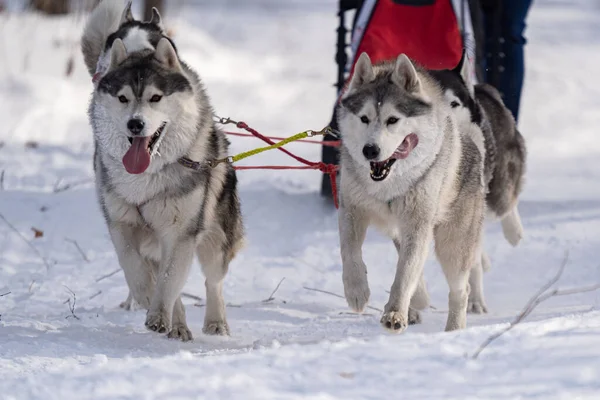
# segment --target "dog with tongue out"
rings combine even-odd
[[[147,310],[145,326],[149,329],[185,341],[192,339],[181,297],[194,256],[198,257],[206,278],[206,303],[203,332],[212,335],[229,335],[222,288],[229,264],[243,243],[243,229],[235,170],[226,163],[210,167],[210,161],[227,157],[229,144],[223,132],[214,124],[212,108],[199,76],[179,58],[174,42],[165,35],[160,16],[155,8],[151,22],[133,19],[130,2],[127,6],[120,0],[103,0],[92,13],[83,32],[82,49],[87,68],[93,77],[94,89],[89,109],[89,119],[93,130],[95,147],[94,162],[98,200],[129,289],[129,297],[120,305],[127,310],[139,306]]]
[[[368,55],[363,52],[357,61],[347,89],[342,96],[337,112],[341,141],[340,158],[339,226],[344,291],[349,307],[361,313],[369,303],[370,291],[361,249],[368,227],[373,225],[391,238],[398,253],[396,272],[380,322],[385,329],[396,333],[404,331],[408,325],[421,322],[420,310],[427,308],[429,299],[422,273],[431,241],[435,241],[435,251],[449,286],[449,308],[446,331],[465,328],[467,308],[472,309],[469,287],[478,288],[481,276],[469,270],[481,271],[482,255],[481,239],[486,195],[484,180],[485,145],[482,131],[474,124],[462,124],[459,128],[450,104],[445,98],[442,88],[433,75],[402,54],[395,59],[373,65]]]

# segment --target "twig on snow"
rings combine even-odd
[[[305,290],[314,291],[330,295],[343,299],[345,299],[345,297],[335,293],[319,289],[306,287],[307,286],[303,286],[303,287]],[[372,306],[367,305],[366,307],[375,311],[382,312],[384,311],[380,309]]]
[[[71,298],[67,299],[68,300],[64,303],[69,303],[69,309],[71,313],[71,315],[66,316],[65,319],[72,317],[78,320],[80,320],[80,318],[79,317],[75,315],[74,311],[76,303],[76,296],[74,292],[69,288],[65,285],[62,285],[72,294],[73,298],[73,300],[71,303]]]
[[[5,294],[0,294],[0,297],[3,297],[8,295],[12,293],[10,290],[9,292],[3,293]]]
[[[2,170],[1,174],[0,172],[0,191],[3,191],[4,189],[4,182],[5,174],[5,170]]]
[[[100,290],[88,298],[90,300],[100,295],[103,292]]]
[[[96,282],[98,282],[102,280],[110,277],[121,271],[120,267],[119,269],[116,270],[108,274],[102,276],[96,279]]]
[[[565,257],[556,275],[538,290],[535,294],[528,302],[524,308],[510,324],[504,329],[488,337],[471,357],[472,359],[476,359],[485,348],[495,340],[510,330],[528,316],[541,303],[552,297],[569,295],[594,291],[600,289],[600,283],[593,285],[570,289],[565,289],[563,290],[556,288],[548,292],[551,286],[555,284],[560,278],[566,266],[568,259],[568,252],[566,252]]]
[[[181,295],[183,297],[189,298],[198,301],[202,301],[202,298],[199,296],[198,296],[184,292],[182,292]]]
[[[261,302],[266,303],[273,301],[274,299],[274,295],[277,291],[282,283],[285,279],[285,277],[283,277],[279,282],[269,297]]]
[[[36,247],[32,245],[30,241],[19,232],[14,225],[13,225],[5,218],[3,214],[0,213],[0,219],[2,219],[10,229],[18,235],[34,252],[42,261],[48,270],[50,269],[50,265],[47,260],[43,257]]]
[[[346,298],[342,296],[335,293],[315,288],[312,288],[304,286],[303,287],[305,290],[314,291],[322,293],[327,294],[343,299],[345,299]]]
[[[62,182],[60,178],[55,184],[53,190],[54,193],[59,193],[73,188],[84,184],[92,182],[92,180],[90,179],[85,179],[78,181],[73,182],[60,186],[58,185]]]
[[[226,307],[231,308],[242,308],[242,305],[240,305],[228,303],[227,305],[226,303]],[[199,308],[202,308],[206,306],[206,304],[202,303],[196,303],[192,305]]]
[[[30,294],[32,291],[32,289],[36,281],[34,280],[32,280],[32,282],[30,284],[28,291]]]
[[[65,238],[66,241],[72,243],[76,248],[82,257],[84,261],[88,262],[89,263],[90,261],[76,240],[67,238]]]

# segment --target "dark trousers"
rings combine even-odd
[[[503,96],[504,103],[512,113],[516,120],[518,120],[520,101],[524,77],[524,46],[526,42],[524,35],[526,25],[525,21],[532,2],[532,0],[502,0],[500,1],[482,1],[485,43],[484,45],[485,57],[483,61],[484,65],[484,80],[498,89]]]

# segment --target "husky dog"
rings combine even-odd
[[[452,70],[430,71],[443,88],[446,100],[451,105],[460,129],[473,129],[473,125],[479,127],[484,138],[486,151],[484,178],[487,189],[486,202],[489,217],[500,220],[506,240],[513,246],[517,246],[523,235],[523,229],[517,206],[518,197],[522,190],[526,163],[526,149],[524,139],[516,127],[515,121],[510,111],[505,107],[500,94],[493,86],[486,84],[472,85],[468,78],[470,76],[469,65],[464,55],[456,68]],[[472,269],[470,281],[471,287],[469,310],[476,313],[487,312],[483,298],[482,271],[478,271],[478,265]],[[488,257],[483,253],[482,265],[484,270],[489,269],[490,265]]]
[[[518,197],[522,190],[526,163],[526,149],[524,140],[517,128],[514,118],[503,102],[500,93],[493,86],[484,83],[472,85],[467,77],[470,76],[469,65],[464,56],[454,70],[431,71],[432,75],[438,80],[444,90],[445,97],[453,109],[458,121],[459,126],[470,123],[478,125],[484,137],[486,146],[486,170],[485,175],[489,190],[486,198],[487,206],[494,216],[501,219],[504,234],[508,242],[514,246],[518,245],[523,234],[520,218],[517,207]]]
[[[423,278],[423,268],[431,241],[435,240],[435,251],[449,284],[449,311],[446,326],[447,331],[465,328],[469,294],[469,271],[482,261],[481,241],[486,191],[484,180],[484,142],[479,129],[458,130],[450,105],[446,102],[440,85],[427,71],[414,64],[404,53],[394,61],[372,65],[367,53],[359,57],[348,88],[341,100],[338,120],[342,139],[339,225],[345,296],[350,307],[361,313],[371,296],[361,249],[368,227],[375,224],[393,240],[399,255],[396,274],[381,321],[385,329],[400,333],[411,323],[420,322],[419,310],[425,308],[429,301]]]
[[[82,37],[82,48],[86,65],[92,75],[100,71],[89,109],[89,116],[95,143],[94,166],[98,199],[130,291],[130,298],[147,310],[146,325],[149,329],[186,341],[192,339],[180,295],[196,252],[206,278],[206,310],[203,333],[225,335],[229,333],[222,290],[222,284],[230,262],[243,243],[243,228],[235,172],[231,165],[223,162],[215,166],[209,162],[227,157],[229,144],[223,132],[216,127],[208,97],[197,74],[180,60],[173,42],[163,34],[158,11],[154,11],[153,22],[141,22],[133,20],[129,6],[124,11],[122,2],[112,0],[101,3],[91,15]]]

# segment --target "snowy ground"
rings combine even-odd
[[[0,396],[4,399],[170,398],[317,399],[381,398],[434,399],[600,399],[600,292],[551,299],[541,305],[527,321],[495,342],[476,361],[468,358],[482,341],[508,324],[536,289],[554,275],[568,249],[570,261],[558,286],[568,288],[600,282],[600,139],[600,86],[596,71],[600,61],[600,7],[596,1],[534,1],[528,28],[527,71],[521,127],[529,145],[529,174],[520,209],[527,235],[519,249],[510,248],[497,225],[490,226],[485,244],[494,266],[485,279],[489,315],[468,317],[468,330],[443,334],[447,296],[446,284],[433,256],[427,261],[426,274],[434,308],[424,313],[424,323],[398,336],[385,333],[378,325],[379,313],[372,310],[361,316],[349,313],[344,300],[302,288],[309,287],[343,294],[335,212],[318,197],[319,174],[314,172],[240,172],[241,193],[249,243],[232,265],[224,287],[232,336],[228,339],[205,337],[201,332],[204,309],[186,299],[188,319],[196,341],[183,344],[144,330],[144,311],[124,312],[117,306],[128,294],[122,273],[99,279],[119,268],[93,194],[91,134],[85,114],[91,86],[76,45],[82,21],[13,15],[0,17],[0,170],[3,174],[0,213],[36,248],[35,252],[4,221],[0,221],[0,296],[0,330]],[[327,125],[334,97],[335,0],[236,1],[204,2],[171,11],[182,56],[203,75],[218,114],[242,119],[266,134],[286,135]],[[370,279],[373,307],[383,308],[394,271],[395,247],[376,232],[370,232],[364,251]],[[204,297],[200,268],[194,268],[185,291]],[[247,162],[269,164],[291,163],[284,155],[270,153]],[[321,148],[311,145],[289,146],[307,158],[318,160]],[[258,144],[250,139],[233,138],[232,154]],[[73,76],[65,77],[66,58],[75,53]],[[76,295],[74,318],[66,301],[73,298],[67,287]],[[272,302],[263,302],[285,277]],[[43,237],[35,238],[31,227],[43,231]],[[85,260],[71,240],[75,240],[85,255]]]

